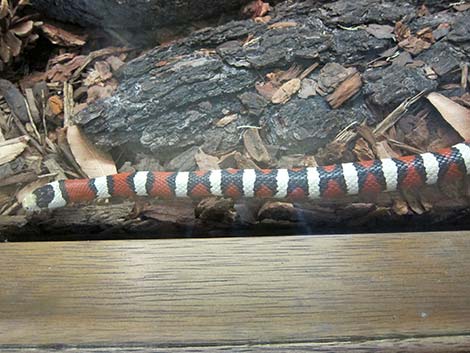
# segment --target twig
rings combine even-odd
[[[30,136],[28,135],[24,135],[22,136],[21,136],[7,140],[0,142],[0,147],[2,147],[18,143],[28,142],[30,140]]]
[[[314,71],[319,65],[318,61],[317,63],[316,61],[315,63],[311,65],[300,74],[299,79],[302,80],[308,76],[310,75],[310,73]]]
[[[46,101],[45,94],[44,90],[41,90],[42,113],[42,117],[41,118],[43,126],[45,138],[44,141],[44,145],[48,144],[47,143],[48,137],[48,132],[46,120]]]
[[[1,214],[2,215],[9,215],[14,211],[20,207],[20,203],[16,201],[12,204],[12,205],[4,210]]]
[[[33,130],[39,142],[40,140],[41,142],[41,136],[39,132],[32,116],[29,104],[27,100],[28,99],[23,98],[25,102],[27,112],[29,120]]]
[[[64,127],[70,126],[73,125],[72,120],[74,106],[73,95],[73,87],[68,81],[64,82],[64,93],[63,97],[64,101]]]
[[[343,129],[335,136],[334,141],[343,143],[347,144],[348,143],[357,136],[357,132],[350,130],[354,127],[355,127],[360,124],[356,121],[354,121],[351,123]]]
[[[13,113],[11,116],[15,124],[22,134],[25,135],[29,136],[31,143],[35,149],[36,148],[42,155],[45,155],[45,152],[41,145],[33,138],[31,137],[23,124]]]
[[[461,68],[461,86],[464,90],[467,88],[468,76],[469,71],[467,63],[462,63]]]
[[[388,139],[387,141],[393,145],[400,148],[408,151],[412,153],[413,154],[420,154],[424,153],[424,151],[420,149],[413,147],[402,142],[392,139]]]
[[[424,90],[419,93],[413,97],[407,99],[403,102],[388,115],[385,119],[381,121],[373,131],[375,136],[378,137],[382,136],[385,132],[397,123],[398,121],[408,109],[408,108],[422,97],[426,92],[426,90]]]

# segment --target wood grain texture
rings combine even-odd
[[[442,335],[470,334],[470,232],[366,235],[310,237],[306,236],[284,237],[87,242],[37,243],[13,243],[0,245],[0,343],[5,348],[15,345],[138,344],[162,346],[218,345],[339,341],[347,339],[384,338]]]
[[[52,351],[58,353],[145,353],[154,352],[177,353],[271,353],[319,353],[331,352],[340,353],[391,353],[395,352],[406,353],[468,353],[470,345],[470,335],[463,336],[445,336],[395,339],[373,340],[356,342],[352,341],[343,341],[316,343],[278,344],[258,344],[225,346],[202,346],[182,347],[142,346],[115,346],[99,347],[85,346],[63,347],[31,347],[6,348],[2,349],[2,353],[48,353]]]

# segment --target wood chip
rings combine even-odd
[[[220,127],[224,127],[228,125],[233,122],[239,118],[239,115],[237,114],[231,114],[227,115],[222,118],[215,123],[215,126]]]
[[[443,118],[453,127],[455,131],[459,133],[462,138],[467,141],[470,141],[470,109],[466,108],[446,97],[436,92],[432,92],[426,96],[426,97],[440,113]]]
[[[257,162],[268,164],[271,160],[269,153],[260,136],[258,130],[259,129],[250,128],[245,131],[243,135],[243,139],[244,145],[247,151],[251,158]]]
[[[261,169],[253,161],[244,155],[237,151],[235,151],[223,156],[220,158],[219,167],[222,169],[234,168],[245,169]]]
[[[82,36],[75,34],[53,25],[49,23],[42,24],[40,27],[44,34],[53,44],[67,47],[82,46],[86,43],[86,36]]]
[[[278,85],[277,87],[273,82],[268,82],[264,83],[256,83],[255,86],[257,92],[265,98],[270,101],[278,89]]]
[[[57,115],[61,114],[63,112],[64,108],[64,106],[62,98],[57,95],[52,95],[54,96],[49,97],[48,101],[48,105],[52,114]]]
[[[366,29],[367,32],[375,37],[379,39],[390,39],[394,38],[394,27],[388,25],[370,24],[369,24]]]
[[[53,174],[57,175],[56,180],[62,180],[66,179],[65,171],[63,169],[57,161],[53,158],[49,158],[44,161],[44,164],[50,173]]]
[[[258,212],[258,219],[262,220],[265,219],[281,220],[294,221],[298,221],[299,217],[299,214],[293,204],[291,203],[279,201],[267,201],[260,209]]]
[[[0,3],[0,19],[2,19],[8,15],[9,13],[9,4],[8,0],[1,0]]]
[[[91,178],[109,175],[117,173],[116,165],[109,154],[97,149],[91,142],[82,132],[78,126],[69,126],[67,129],[67,141],[70,147],[70,149],[76,161],[86,175]]]
[[[219,160],[217,157],[210,155],[206,154],[202,149],[199,149],[199,150],[194,157],[197,165],[200,170],[214,170],[219,169]]]
[[[395,25],[394,31],[396,38],[397,41],[400,42],[407,38],[411,36],[411,32],[410,28],[401,21],[397,21]]]
[[[26,90],[25,88],[26,101],[33,120],[33,121],[37,123],[41,121],[41,114],[38,108],[35,95],[34,94],[33,89],[29,88],[27,88]]]
[[[266,15],[271,9],[270,5],[266,1],[266,3],[261,0],[254,0],[248,4],[242,9],[242,13],[253,18],[262,17]]]
[[[372,150],[369,145],[364,138],[359,138],[356,142],[353,151],[359,161],[363,161],[374,160],[375,156]]]
[[[23,152],[27,146],[30,139],[28,136],[22,136],[20,137],[11,139],[4,141],[0,143],[0,166],[13,160]]]
[[[461,3],[461,2],[459,3],[454,5],[453,8],[457,11],[462,12],[466,11],[470,9],[470,3]]]
[[[297,25],[297,23],[292,21],[285,21],[283,22],[279,22],[272,24],[268,26],[268,29],[279,29],[283,28],[296,27]]]
[[[300,98],[305,99],[311,96],[315,96],[317,93],[316,91],[317,87],[317,82],[314,80],[307,78],[306,78],[302,80],[301,84],[301,88],[299,91],[298,95]]]
[[[332,108],[336,109],[346,102],[346,101],[359,92],[359,91],[362,86],[362,82],[360,73],[356,72],[351,76],[344,81],[338,86],[334,92],[327,97],[327,100]]]
[[[400,156],[394,151],[386,140],[378,142],[377,141],[376,148],[377,152],[377,156],[379,159],[392,158],[397,158]]]
[[[431,43],[420,38],[415,36],[410,36],[410,37],[403,40],[398,43],[398,46],[403,49],[407,51],[412,55],[416,55],[427,49],[431,47]]]
[[[301,86],[301,82],[299,78],[295,78],[285,83],[276,91],[272,97],[271,102],[275,104],[283,104],[290,100],[291,97],[299,90]]]

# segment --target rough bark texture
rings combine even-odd
[[[407,68],[397,65],[369,70],[363,76],[364,86],[361,92],[339,109],[331,109],[324,97],[318,95],[304,98],[295,95],[285,104],[272,104],[257,93],[255,85],[264,80],[264,75],[277,69],[286,69],[295,64],[304,69],[315,62],[322,64],[333,62],[363,70],[366,63],[377,58],[380,53],[394,46],[390,39],[378,39],[363,29],[347,30],[337,27],[371,23],[392,23],[414,13],[414,7],[405,1],[386,3],[368,0],[358,2],[340,1],[320,7],[309,1],[293,4],[289,2],[278,5],[272,13],[273,19],[267,24],[257,23],[251,20],[233,21],[221,26],[202,30],[167,47],[158,47],[126,65],[120,75],[121,84],[113,97],[98,102],[79,114],[76,120],[99,145],[107,147],[124,146],[127,151],[146,150],[164,160],[169,160],[180,152],[201,145],[207,153],[222,153],[232,149],[239,141],[239,126],[248,125],[262,126],[261,133],[267,144],[274,145],[284,153],[310,153],[332,140],[337,133],[352,122],[361,122],[374,116],[380,119],[377,112],[388,113],[405,99],[423,90],[431,90],[437,87],[438,81],[427,78],[421,68]],[[446,71],[457,66],[466,53],[455,51],[453,41],[444,39],[440,44],[444,49],[439,54]],[[416,18],[420,27],[427,23],[449,22],[457,25],[452,32],[458,32],[459,24],[468,20],[468,15],[454,13],[446,18]],[[239,114],[238,120],[222,128],[213,124],[227,114]],[[438,64],[433,55],[422,52],[420,59],[432,66]],[[295,22],[295,26],[273,28],[269,25],[286,21]],[[317,70],[307,77],[317,79],[321,72]],[[368,106],[374,107],[373,114]]]

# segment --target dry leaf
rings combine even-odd
[[[194,157],[197,165],[200,170],[214,170],[219,169],[219,160],[216,156],[209,155],[202,151],[202,149],[199,149],[199,150]]]
[[[0,143],[0,166],[13,160],[23,152],[27,146],[29,140],[29,136],[21,136],[23,137],[15,138],[4,141]]]
[[[34,26],[34,22],[31,20],[27,20],[29,21],[24,21],[17,24],[9,30],[12,32],[16,35],[20,37],[26,36],[30,34],[32,31]]]
[[[5,35],[4,40],[6,44],[10,49],[11,54],[14,58],[20,54],[22,47],[22,41],[11,32],[7,32]]]
[[[74,157],[76,161],[86,175],[91,178],[108,175],[116,174],[117,170],[114,162],[109,154],[99,150],[93,145],[77,126],[69,126],[67,129],[67,141]]]
[[[291,97],[293,95],[300,89],[301,85],[301,80],[297,78],[295,78],[283,84],[274,94],[271,99],[272,103],[277,104],[283,104],[287,102]]]
[[[443,118],[453,127],[455,131],[459,133],[462,138],[467,141],[470,141],[470,110],[466,108],[446,97],[436,92],[432,92],[426,96],[426,97],[440,113]]]

